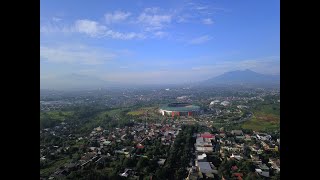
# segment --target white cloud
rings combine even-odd
[[[108,31],[104,32],[104,36],[110,37],[114,39],[130,40],[131,39],[142,39],[146,37],[141,33],[130,32],[128,33],[122,33],[111,30],[106,30]]]
[[[85,19],[81,20],[77,20],[74,25],[75,30],[81,33],[84,33],[90,36],[95,36],[103,34],[106,29],[107,29],[106,26],[100,25],[98,22]]]
[[[198,6],[194,8],[198,10],[204,10],[209,8],[206,6]]]
[[[74,29],[70,28],[70,27],[60,23],[54,22],[56,23],[54,23],[49,22],[44,25],[40,26],[40,33],[48,33],[46,34],[53,33],[67,33],[74,32]]]
[[[209,25],[213,24],[213,23],[212,19],[208,18],[202,20],[203,24]]]
[[[130,12],[115,11],[114,13],[109,13],[105,14],[105,19],[107,24],[114,23],[115,23],[126,20],[131,14]]]
[[[154,33],[154,36],[161,38],[167,35],[167,33],[162,31],[158,31]]]
[[[95,38],[107,37],[115,39],[127,40],[134,39],[141,39],[145,38],[145,35],[141,33],[131,32],[118,32],[110,29],[103,25],[102,25],[98,22],[86,19],[76,20],[75,23],[71,26],[66,26],[55,23],[47,23],[47,24],[40,27],[40,32],[43,33],[73,33],[75,32],[82,33]]]
[[[193,39],[189,41],[189,44],[195,44],[193,45],[197,44],[201,44],[206,42],[212,39],[213,38],[207,35],[203,35],[205,36],[201,36]]]
[[[146,28],[147,31],[158,30],[163,28],[163,27],[171,22],[172,16],[168,14],[161,14],[163,15],[157,14],[158,10],[157,8],[146,8],[138,17],[138,22],[143,24]]]
[[[62,20],[62,19],[57,17],[53,17],[52,20],[56,22],[58,22]]]
[[[102,64],[115,58],[116,54],[112,53],[102,49],[89,47],[82,45],[63,45],[61,46],[57,46],[53,47],[43,46],[40,47],[40,60],[43,61],[55,63],[59,63],[80,64],[84,64],[91,65]]]

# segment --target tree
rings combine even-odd
[[[141,170],[148,165],[148,160],[145,158],[141,157],[138,162],[136,166],[138,170]]]
[[[179,168],[175,173],[175,179],[180,180],[180,179],[184,179],[186,177],[186,173],[187,171],[183,168]]]
[[[248,174],[246,178],[245,176],[245,180],[262,180],[262,178],[260,176],[253,172],[252,172]]]
[[[262,163],[267,164],[268,164],[269,160],[269,155],[264,153],[260,155],[260,156]]]
[[[275,176],[273,176],[272,175],[271,180],[280,180],[280,173],[276,173]]]
[[[158,179],[166,179],[167,176],[169,172],[167,168],[165,166],[164,168],[158,169],[155,174],[155,175],[157,178]]]
[[[124,167],[135,167],[136,165],[136,161],[135,161],[131,158],[126,158],[123,163]]]

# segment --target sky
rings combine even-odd
[[[96,0],[92,1],[82,0],[40,0],[40,88],[50,88],[66,86],[72,86],[75,78],[82,79],[79,83],[87,84],[104,81],[109,82],[140,84],[184,83],[203,81],[229,71],[249,69],[259,73],[276,75],[280,74],[280,0],[191,0]]]

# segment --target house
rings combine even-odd
[[[209,133],[210,132],[206,132],[202,134],[200,134],[200,137],[211,140],[214,140],[215,138],[215,136],[214,135]]]
[[[125,171],[124,172],[119,174],[120,176],[124,177],[128,177],[129,175],[129,171],[133,170],[131,169],[125,169]]]
[[[212,147],[212,144],[210,139],[201,137],[198,137],[196,140],[196,146],[197,146],[200,147],[198,146],[205,147]]]
[[[196,151],[201,152],[203,152],[208,153],[213,152],[213,147],[205,147],[197,146],[196,149]]]
[[[267,134],[263,133],[257,133],[256,136],[259,140],[266,141],[267,141],[271,140],[271,136]]]
[[[139,145],[138,143],[136,147],[139,149],[141,149],[145,147],[143,145],[139,143]]]
[[[233,154],[229,157],[235,159],[239,161],[240,160],[244,158],[239,155],[238,155],[231,153]]]
[[[233,135],[239,136],[243,136],[243,131],[241,130],[232,130],[231,133]]]
[[[255,169],[256,173],[261,176],[268,177],[269,177],[269,167],[268,167],[264,164],[260,165],[257,166],[259,167]]]
[[[207,173],[211,174],[209,173],[213,173],[213,170],[209,162],[198,162],[198,167],[200,172],[203,173],[207,174]]]
[[[164,165],[164,164],[166,160],[167,159],[159,159],[159,161],[157,162],[160,166]]]
[[[271,169],[272,167],[275,171],[276,169],[276,172],[280,172],[280,160],[278,159],[271,159],[270,157],[269,162],[271,165]]]
[[[245,135],[245,139],[243,140],[247,141],[251,141],[251,136],[247,134]]]
[[[200,154],[202,155],[197,155],[197,160],[200,162],[208,160],[207,159],[207,155],[204,153]]]
[[[222,132],[218,135],[222,138],[225,138],[226,136],[227,135],[223,132]]]
[[[245,139],[245,136],[236,136],[236,139]]]
[[[112,142],[110,141],[103,141],[103,145],[107,145],[106,146],[110,144]]]
[[[253,155],[251,154],[250,156],[253,161],[259,161],[259,156],[255,155]]]

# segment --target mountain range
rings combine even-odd
[[[267,85],[275,85],[280,84],[280,75],[271,75],[261,74],[248,69],[244,70],[240,70],[227,72],[223,74],[213,78],[211,78],[201,82],[200,84],[205,85],[217,85],[221,84],[228,85],[238,85],[242,84],[253,85],[253,84],[258,85],[262,84]]]

